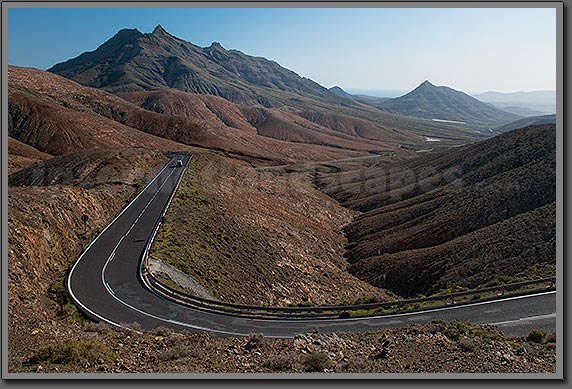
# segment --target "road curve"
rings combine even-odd
[[[298,333],[313,331],[317,329],[322,332],[346,332],[369,331],[390,327],[398,327],[416,323],[425,323],[432,320],[465,321],[476,324],[495,324],[508,335],[521,336],[537,328],[555,333],[556,323],[556,292],[547,292],[487,302],[479,302],[463,306],[440,308],[427,311],[396,314],[387,316],[356,318],[316,320],[308,319],[255,319],[202,311],[183,306],[154,294],[142,284],[139,274],[139,263],[148,239],[178,183],[190,159],[186,154],[173,158],[146,187],[93,241],[75,263],[68,277],[67,288],[74,302],[83,313],[95,320],[118,326],[136,322],[145,330],[161,326],[194,332],[206,331],[221,336],[243,336],[253,333],[262,333],[269,337],[291,337]],[[183,167],[176,167],[175,159],[183,159]]]

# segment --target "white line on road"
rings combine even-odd
[[[526,321],[534,321],[546,319],[555,318],[556,317],[556,313],[552,313],[550,314],[535,316],[520,318],[516,320],[504,321],[500,322],[488,323],[486,324],[495,325],[500,325],[516,323],[520,323]]]
[[[169,165],[172,161],[171,159],[161,170],[131,202],[108,224],[87,247],[82,253],[72,268],[68,276],[67,285],[68,290],[73,301],[93,316],[105,322],[114,326],[124,328],[119,324],[114,322],[94,312],[82,303],[73,292],[71,282],[73,273],[83,257],[101,236],[117,221],[126,210],[132,206],[135,202],[155,181]]]
[[[124,301],[119,298],[105,279],[105,272],[108,265],[122,241],[129,232],[122,236],[122,237],[115,247],[112,253],[102,269],[101,278],[104,286],[113,298],[122,304],[141,314],[152,318],[158,320],[189,328],[205,331],[216,332],[228,335],[247,336],[248,334],[218,330],[211,329],[177,321],[171,319],[167,319],[148,313],[133,306]],[[146,205],[135,221],[131,228],[135,225],[145,211],[166,183],[169,177],[173,174],[174,170],[165,178],[165,180]]]
[[[466,304],[455,306],[436,308],[427,310],[386,315],[382,315],[363,317],[359,317],[339,319],[330,319],[327,321],[335,322],[344,321],[342,322],[353,321],[357,321],[367,319],[395,318],[399,317],[417,315],[449,310],[466,308],[480,305],[500,303],[502,302],[514,300],[534,297],[556,293],[556,291],[550,291],[546,292],[542,292],[528,295],[511,297],[500,300],[493,300],[489,301]],[[301,322],[305,321],[313,321],[313,319],[298,319],[296,320]],[[291,320],[272,320],[276,322],[287,322]]]

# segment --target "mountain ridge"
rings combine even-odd
[[[159,24],[151,33],[142,33],[136,29],[123,29],[94,50],[53,66],[48,71],[64,76],[87,86],[102,88],[114,93],[173,88],[193,93],[202,93],[217,95],[235,103],[260,104],[264,106],[272,106],[288,100],[289,92],[315,98],[337,101],[338,97],[331,93],[324,87],[315,82],[281,66],[277,62],[261,57],[253,57],[236,50],[226,50],[219,42],[213,42],[209,47],[200,47],[176,37],[168,32]]]
[[[501,110],[483,102],[460,91],[444,86],[437,86],[426,80],[410,92],[402,96],[381,102],[376,107],[387,112],[430,119],[457,121],[483,126],[493,126],[503,125],[522,117]]]
[[[556,112],[556,91],[552,90],[538,90],[534,91],[522,91],[505,93],[503,92],[489,91],[474,95],[472,96],[479,100],[493,105],[504,110],[515,109],[511,107],[517,107],[523,110],[527,110],[531,111],[537,115],[541,115],[552,114]]]

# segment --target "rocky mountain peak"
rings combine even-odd
[[[435,88],[436,86],[427,80],[426,80],[420,84],[418,88]]]
[[[159,24],[153,29],[152,34],[155,35],[169,35],[167,31]]]
[[[106,42],[112,42],[116,41],[125,42],[129,42],[138,38],[143,35],[138,29],[134,28],[135,29],[122,29],[117,32],[113,37]]]
[[[225,50],[223,46],[218,42],[212,42],[209,48],[223,50]]]

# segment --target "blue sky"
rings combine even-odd
[[[149,8],[77,9],[54,8],[50,9],[10,8],[8,12],[8,63],[45,69],[87,51],[92,51],[122,28],[136,28],[143,32],[150,32],[158,23],[173,35],[203,47],[217,40],[227,49],[238,49],[250,55],[262,56],[276,61],[286,67],[327,87],[338,85],[349,91],[410,90],[426,79],[437,85],[445,85],[471,93],[493,90],[506,91],[556,89],[556,9],[401,9],[397,8],[355,9],[298,9],[208,8],[158,9]]]

